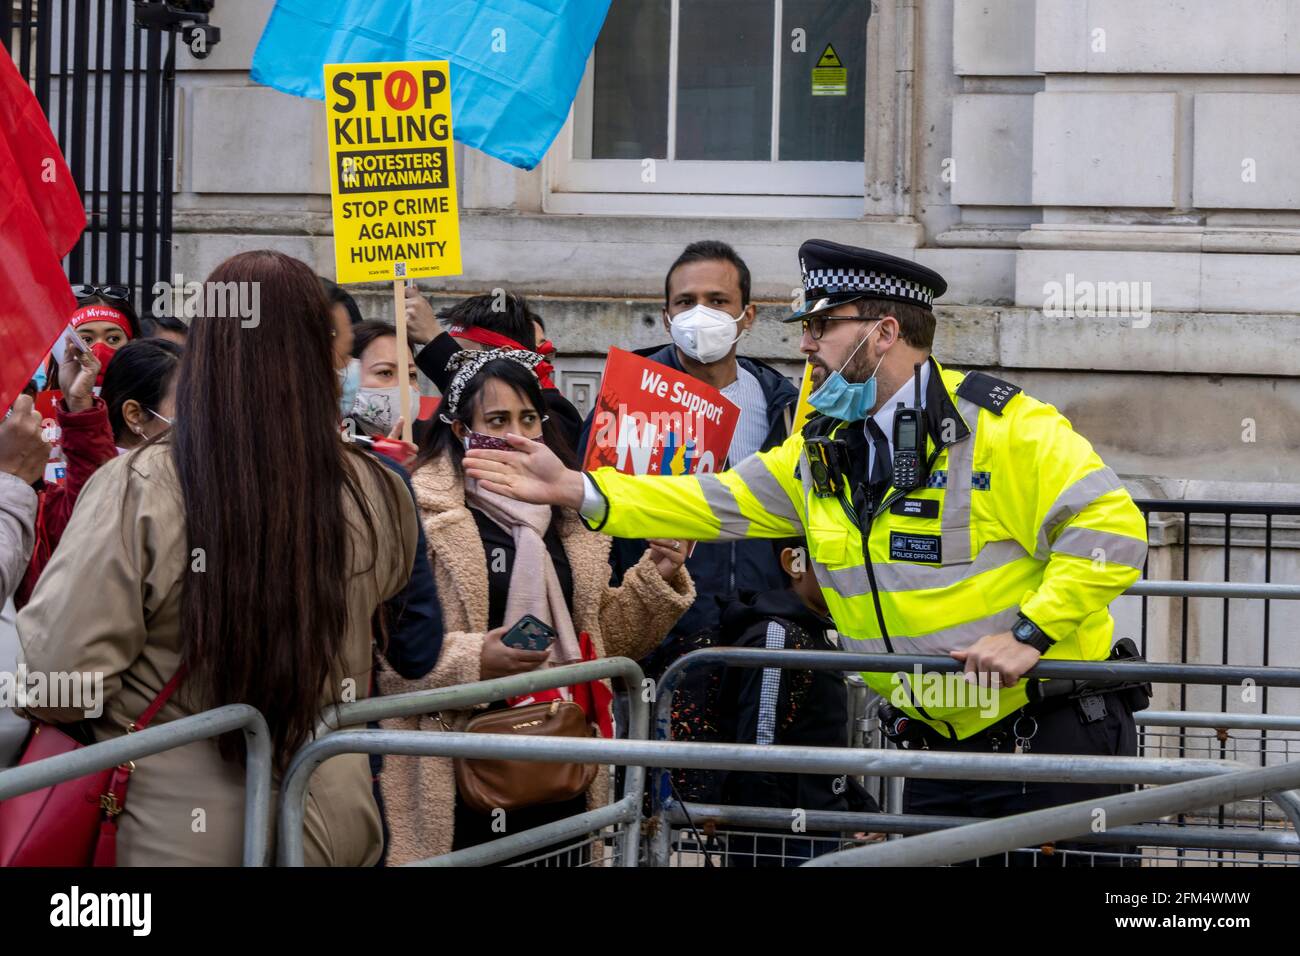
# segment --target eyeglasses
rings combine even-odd
[[[844,320],[861,321],[859,316],[819,316],[801,320],[802,331],[810,335],[812,341],[818,341],[823,337],[828,322]]]
[[[129,287],[122,285],[113,285],[97,286],[89,284],[74,284],[71,289],[77,300],[96,297],[123,302],[129,305],[130,301],[131,291]]]

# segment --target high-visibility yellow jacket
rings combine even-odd
[[[875,653],[945,654],[1012,627],[1021,611],[1055,641],[1046,658],[1101,660],[1109,655],[1114,625],[1107,606],[1139,577],[1147,549],[1145,520],[1118,478],[1056,409],[989,375],[943,370],[933,358],[924,414],[928,439],[928,478],[924,487],[903,493],[891,488],[874,510],[862,495],[817,496],[805,453],[805,438],[818,432],[846,441],[852,461],[860,465],[868,451],[861,425],[818,419],[774,449],[751,456],[727,472],[692,476],[627,476],[605,467],[590,474],[609,505],[604,520],[592,528],[621,537],[674,537],[695,540],[805,536],[811,565],[846,649]],[[964,739],[1026,704],[1025,682],[1001,690],[994,701],[980,700],[949,681],[946,694],[917,694],[908,675],[865,673],[862,677],[874,690],[945,735]],[[870,563],[864,560],[863,541],[868,541]]]

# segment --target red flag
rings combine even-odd
[[[66,325],[77,305],[60,262],[87,226],[82,199],[39,104],[6,50],[0,45],[0,413],[9,408]]]

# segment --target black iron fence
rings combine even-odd
[[[1295,568],[1276,581],[1279,561],[1293,554],[1300,560],[1300,502],[1187,501],[1143,499],[1136,502],[1145,515],[1151,548],[1142,578],[1170,580],[1292,586],[1300,582]],[[1294,600],[1274,601],[1266,589],[1247,606],[1241,596],[1213,596],[1141,597],[1140,646],[1146,654],[1151,637],[1152,601],[1177,601],[1172,625],[1177,631],[1176,652],[1168,655],[1182,661],[1211,662],[1211,649],[1205,640],[1215,617],[1219,663],[1270,665],[1274,660],[1275,604],[1285,610],[1300,609]],[[1194,614],[1191,602],[1219,602],[1212,615],[1204,613],[1203,603]],[[1228,710],[1228,687],[1220,688],[1220,709]],[[1268,713],[1268,689],[1260,688],[1262,712]],[[1181,689],[1180,709],[1187,709],[1187,687]],[[1151,568],[1152,555],[1158,554],[1161,568]]]
[[[140,315],[152,315],[153,283],[171,275],[172,195],[175,130],[175,67],[178,42],[186,44],[201,59],[219,39],[219,31],[207,24],[212,0],[0,0],[0,37],[44,110],[85,203],[89,225],[65,261],[69,282],[122,283],[132,287]]]

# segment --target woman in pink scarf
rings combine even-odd
[[[499,447],[508,432],[542,441],[569,461],[574,454],[548,420],[535,368],[542,357],[531,351],[504,349],[460,352],[452,357],[442,407],[411,474],[437,584],[445,631],[442,654],[435,669],[423,679],[408,682],[385,666],[379,673],[379,688],[386,694],[471,682],[604,656],[642,657],[659,643],[694,599],[694,587],[683,565],[686,541],[655,541],[616,588],[609,583],[609,539],[588,530],[574,512],[524,504],[483,490],[464,479],[460,463],[467,447]],[[477,813],[458,797],[451,760],[387,756],[379,781],[390,835],[388,862],[397,865],[485,842],[502,835],[493,818]],[[513,810],[506,822],[506,832],[516,833],[607,802],[607,774],[599,772],[589,792],[569,801]],[[501,637],[526,613],[546,622],[558,635],[547,651],[524,651],[503,644]],[[603,682],[558,692],[582,705],[595,732],[612,733],[609,689]],[[390,729],[462,730],[473,712],[463,711],[382,722]],[[548,699],[540,694],[490,706],[514,706]]]

